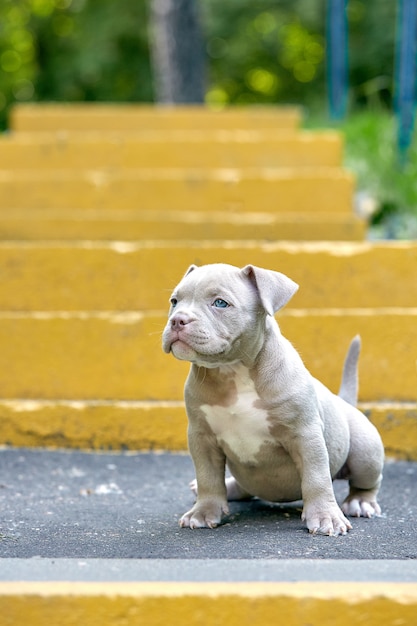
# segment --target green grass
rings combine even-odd
[[[345,137],[345,166],[356,174],[358,198],[369,205],[373,203],[375,211],[370,219],[370,238],[417,239],[417,141],[414,140],[403,160],[397,150],[397,124],[394,115],[380,110],[354,113],[338,124],[327,124],[328,127],[339,129]],[[317,122],[313,122],[308,126],[318,126]]]

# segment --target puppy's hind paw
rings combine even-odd
[[[342,506],[342,510],[344,514],[353,517],[363,517],[370,518],[381,515],[381,509],[379,505],[375,499],[371,500],[357,496],[357,497],[352,496],[347,498],[344,502]]]

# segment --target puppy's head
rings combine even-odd
[[[163,348],[166,353],[172,352],[177,359],[189,361],[198,365],[211,368],[242,361],[249,361],[255,357],[261,346],[265,330],[265,317],[273,314],[286,304],[298,289],[297,284],[283,274],[249,265],[241,269],[228,264],[212,264],[199,267],[191,266],[172,294],[168,321],[163,334]]]

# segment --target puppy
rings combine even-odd
[[[192,364],[185,386],[185,402],[189,421],[188,442],[196,473],[195,489],[197,496],[194,506],[181,517],[180,526],[193,528],[216,527],[228,510],[227,501],[255,497],[275,502],[303,500],[302,518],[310,532],[328,535],[345,535],[352,525],[345,515],[370,517],[381,514],[376,498],[382,479],[384,449],[378,432],[365,416],[355,408],[357,397],[357,363],[360,346],[359,337],[353,340],[346,359],[340,392],[337,397],[308,372],[299,355],[289,341],[283,337],[273,315],[297,292],[298,286],[283,274],[249,265],[241,269],[227,264],[212,264],[199,267],[192,265],[172,294],[169,318],[163,333],[163,351]],[[333,478],[349,478],[350,492],[340,509],[336,501],[332,483]],[[232,476],[225,481],[226,463]]]

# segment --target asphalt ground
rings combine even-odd
[[[193,478],[193,467],[189,455],[165,453],[109,453],[5,448],[0,451],[0,580],[65,579],[93,578],[99,580],[104,576],[126,579],[198,579],[205,568],[207,577],[215,580],[230,576],[242,581],[247,577],[265,579],[334,578],[334,571],[344,572],[348,579],[388,576],[392,579],[417,580],[417,547],[415,527],[417,512],[417,463],[400,461],[386,463],[380,498],[383,516],[372,519],[353,519],[353,529],[344,537],[311,536],[300,520],[301,503],[273,504],[257,500],[230,503],[230,514],[218,528],[194,530],[178,528],[178,519],[194,502],[187,483]],[[335,481],[335,490],[338,500],[342,500],[347,490],[345,481]]]

